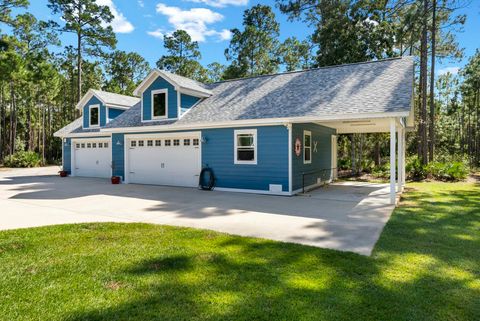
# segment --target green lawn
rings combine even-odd
[[[232,236],[201,230],[139,224],[81,224],[0,232],[0,320],[252,320],[436,320],[480,320],[480,186],[466,183],[420,183],[409,185],[409,190],[383,232],[372,257],[277,242]]]

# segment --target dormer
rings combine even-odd
[[[140,101],[139,98],[102,91],[98,90],[90,89],[83,97],[76,106],[76,108],[81,110],[83,116],[83,122],[82,124],[84,129],[94,129],[104,127],[106,124],[120,115],[127,109],[131,107]]]
[[[212,96],[212,92],[204,87],[204,85],[194,80],[184,77],[163,70],[153,69],[150,73],[134,91],[134,95],[141,97],[141,118],[142,122],[146,122],[166,120],[178,119],[193,106],[202,99]]]

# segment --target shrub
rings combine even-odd
[[[407,177],[412,180],[422,180],[426,178],[428,173],[426,168],[423,164],[422,166],[420,159],[416,156],[407,159],[406,166],[405,168]]]
[[[429,174],[438,180],[449,181],[455,181],[462,180],[466,178],[468,174],[468,170],[466,166],[461,162],[444,163],[438,162],[433,162],[427,165],[427,170]]]
[[[4,158],[4,166],[9,167],[36,167],[41,165],[41,159],[39,155],[37,153],[29,151],[19,151]]]

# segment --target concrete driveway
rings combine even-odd
[[[189,188],[139,185],[111,185],[107,179],[79,178],[75,177],[61,178],[57,176],[58,167],[28,169],[0,169],[0,229],[9,229],[68,223],[95,222],[141,222],[201,228],[245,236],[251,236],[353,252],[365,255],[370,255],[374,245],[394,209],[389,203],[388,186],[384,184],[354,183],[337,183],[316,190],[306,196],[288,197],[198,190]]]

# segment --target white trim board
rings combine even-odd
[[[340,119],[338,115],[330,115],[315,117],[304,117],[282,118],[254,119],[213,122],[203,122],[181,125],[174,124],[166,125],[157,125],[145,127],[145,126],[110,128],[102,128],[101,131],[106,132],[159,131],[172,131],[177,130],[211,128],[234,127],[263,126],[280,125],[284,125],[288,123],[307,123],[323,121],[328,121],[351,120],[373,118],[381,118],[400,117],[407,116],[409,112],[400,112],[398,113],[361,114],[357,114],[341,115]],[[326,123],[321,125],[327,127],[328,127],[328,123]]]
[[[269,195],[284,196],[291,196],[290,192],[272,192],[268,190],[264,190],[246,189],[229,188],[219,187],[214,187],[213,191],[236,192],[242,193],[261,194]]]

